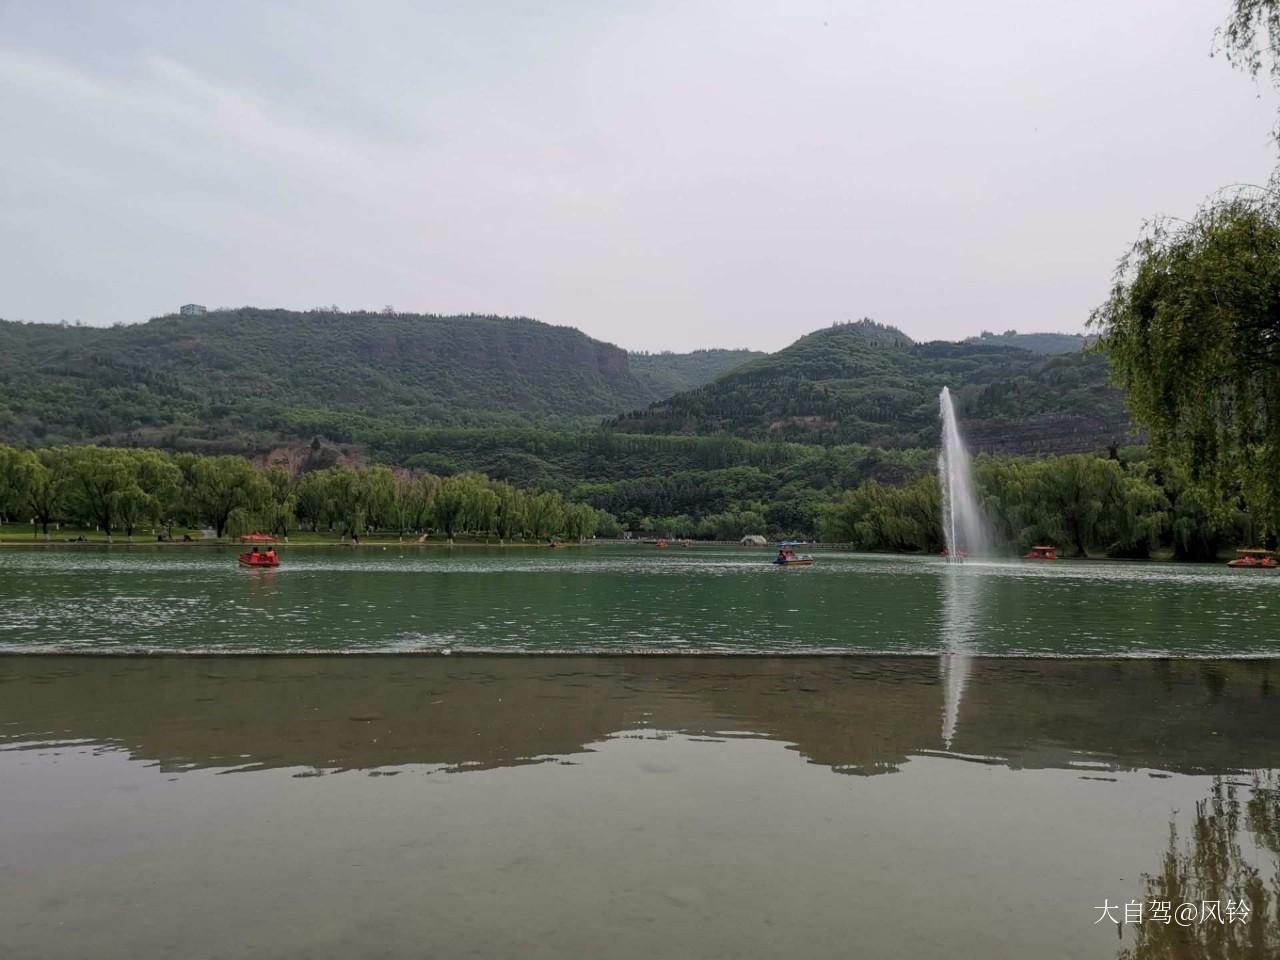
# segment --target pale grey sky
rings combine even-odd
[[[869,315],[923,339],[1005,329],[1077,330],[1107,289],[1113,264],[1152,213],[1187,214],[1218,186],[1266,180],[1274,162],[1274,96],[1209,52],[1228,0],[984,0],[456,3],[331,2],[0,2],[0,317],[38,321],[129,322],[172,311],[180,304],[356,307],[529,315],[632,348],[777,347],[832,321]]]

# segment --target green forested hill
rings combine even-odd
[[[827,443],[866,443],[897,447],[930,447],[936,445],[938,391],[947,384],[955,395],[972,444],[980,449],[1022,453],[1056,453],[1095,449],[1127,440],[1128,422],[1119,392],[1108,386],[1106,360],[1097,355],[1069,354],[1047,357],[1022,348],[981,341],[916,343],[896,329],[865,321],[818,330],[779,352],[738,367],[706,385],[617,418],[615,428],[629,433],[702,434],[725,432],[748,438]]]
[[[520,430],[535,427],[574,431],[632,409],[610,425],[618,433],[729,434],[756,440],[930,448],[937,442],[937,390],[950,384],[975,447],[1024,453],[1088,450],[1125,440],[1126,422],[1118,393],[1107,386],[1102,357],[1073,354],[1049,356],[989,341],[915,343],[897,330],[866,321],[818,330],[772,356],[731,350],[633,355],[574,330],[520,318],[286,311],[247,308],[195,316],[171,316],[109,329],[0,322],[0,440],[25,445],[95,442],[222,452],[257,452],[316,436],[405,459],[432,451],[417,444],[424,432],[449,428]]]
[[[230,449],[253,449],[283,438],[306,436],[316,422],[350,417],[387,426],[450,426],[575,425],[607,416],[705,382],[750,354],[741,350],[629,357],[625,351],[571,329],[521,318],[286,311],[247,308],[195,316],[171,316],[109,329],[0,322],[0,439],[25,444],[96,441],[167,445],[178,439]]]
[[[1097,449],[1126,441],[1127,423],[1117,392],[1106,386],[1106,361],[1098,355],[1048,355],[989,341],[917,343],[893,328],[865,322],[818,330],[774,355],[716,349],[688,354],[631,354],[572,330],[525,319],[291,312],[243,309],[107,329],[0,323],[0,442],[39,447],[92,442],[210,453],[243,453],[302,472],[337,463],[372,461],[448,476],[476,470],[523,488],[554,491],[609,512],[631,528],[729,536],[763,529],[813,536],[824,508],[843,492],[868,480],[897,485],[932,469],[938,437],[937,393],[944,383],[953,387],[970,444],[983,451],[1050,453]]]
[[[651,353],[635,352],[629,353],[629,363],[632,370],[646,385],[657,399],[663,399],[710,382],[718,376],[747,362],[768,355],[762,352],[740,349],[703,349],[684,354],[669,352]]]
[[[1079,353],[1093,338],[1080,334],[1054,333],[1019,333],[1015,330],[1010,330],[1000,334],[985,331],[979,336],[965,339],[967,343],[978,343],[994,346],[1010,346],[1042,354],[1056,354]]]

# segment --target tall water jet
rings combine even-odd
[[[974,490],[971,461],[959,430],[949,389],[945,386],[940,393],[940,407],[942,423],[942,440],[938,463],[942,500],[943,526],[948,558],[957,560],[965,556],[981,556],[988,553],[990,542]]]

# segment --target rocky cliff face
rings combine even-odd
[[[1096,452],[1114,446],[1118,447],[1141,442],[1141,436],[1135,434],[1122,410],[1109,417],[1057,414],[1035,415],[1013,422],[983,421],[969,424],[965,429],[965,439],[972,451],[978,453],[1032,455],[1055,455]]]

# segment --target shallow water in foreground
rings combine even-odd
[[[279,570],[247,570],[234,563],[235,549],[150,547],[7,548],[0,551],[0,652],[258,652],[559,651],[984,653],[1001,655],[1270,656],[1280,652],[1280,573],[1211,566],[1109,562],[946,563],[938,558],[886,557],[819,551],[816,566],[774,569],[769,550],[738,548],[585,547],[560,550],[459,548],[285,548]]]
[[[186,658],[0,657],[0,955],[7,958],[418,957],[851,957],[1047,958],[1204,956],[1275,957],[1280,944],[1274,895],[1280,827],[1278,662],[968,658],[961,673],[948,658],[318,657]],[[1259,870],[1255,925],[1095,925],[1101,905],[1168,894],[1167,862],[1192,880],[1181,896],[1223,901],[1240,896],[1249,870]]]

